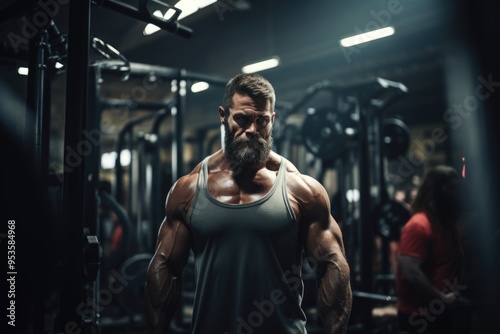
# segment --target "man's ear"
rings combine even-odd
[[[274,111],[272,114],[271,121],[273,124],[276,116],[276,113]]]
[[[218,109],[219,113],[219,117],[222,124],[224,122],[225,114],[224,108],[221,106],[220,105]]]

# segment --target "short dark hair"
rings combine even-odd
[[[230,108],[233,107],[233,96],[237,93],[246,95],[255,100],[265,99],[270,101],[271,105],[271,112],[274,112],[275,100],[275,92],[273,87],[269,81],[260,74],[250,73],[252,74],[239,74],[231,79],[229,81],[226,86],[223,101],[223,107],[227,116]]]

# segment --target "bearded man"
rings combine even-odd
[[[149,265],[145,293],[150,333],[168,333],[170,323],[177,310],[180,300],[182,272],[192,249],[194,256],[195,286],[191,334],[284,333],[305,334],[307,318],[301,307],[303,296],[302,266],[305,256],[317,275],[317,307],[326,333],[345,333],[352,303],[349,266],[346,260],[341,230],[331,214],[329,197],[324,187],[313,178],[300,173],[294,165],[272,150],[272,128],[275,118],[275,92],[268,80],[257,74],[240,74],[231,79],[226,86],[223,105],[219,107],[219,117],[225,128],[224,147],[199,163],[192,172],[180,178],[170,189],[165,205],[166,215],[159,230],[156,250]]]

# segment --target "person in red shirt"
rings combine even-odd
[[[453,324],[452,320],[453,310],[460,306],[468,304],[468,300],[464,295],[465,286],[461,280],[463,268],[463,252],[460,229],[458,223],[460,212],[460,207],[458,191],[460,179],[456,170],[449,166],[442,165],[431,168],[428,172],[419,188],[412,206],[412,216],[402,229],[398,252],[396,278],[398,298],[397,302],[399,334],[421,333],[452,333]]]

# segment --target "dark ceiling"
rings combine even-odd
[[[278,100],[294,103],[299,101],[308,87],[322,80],[328,80],[342,85],[376,76],[401,82],[407,86],[410,94],[393,106],[411,123],[425,122],[430,119],[435,119],[444,111],[442,66],[450,27],[454,18],[453,8],[445,2],[427,1],[334,1],[328,0],[300,1],[277,1],[248,0],[228,2],[227,7],[210,6],[180,22],[194,30],[193,36],[187,39],[162,31],[150,36],[142,36],[143,24],[104,8],[94,8],[93,13],[92,34],[101,38],[117,48],[131,61],[186,69],[218,77],[228,78],[241,71],[242,65],[274,55],[280,56],[281,65],[277,68],[261,72],[275,84]],[[360,30],[364,32],[378,25],[393,25],[396,30],[395,36],[350,49],[340,47],[339,40]],[[214,111],[216,106],[206,106]],[[248,6],[241,6],[244,1]]]
[[[193,30],[192,37],[186,38],[162,30],[148,37],[142,34],[145,23],[95,3],[91,9],[91,34],[116,48],[131,62],[186,69],[201,74],[227,79],[240,72],[244,64],[276,55],[280,57],[280,67],[261,72],[275,85],[278,100],[292,104],[299,102],[311,85],[326,80],[338,85],[348,85],[377,76],[404,84],[409,92],[384,110],[388,114],[396,114],[410,126],[442,121],[442,115],[446,107],[444,72],[444,59],[450,56],[448,46],[455,36],[457,10],[453,1],[418,0],[341,1],[323,0],[301,1],[227,0],[209,6],[182,20],[182,24]],[[24,13],[14,16],[8,13],[16,3],[33,3],[33,1],[3,1],[1,18],[2,58],[1,73],[5,80],[23,97],[26,78],[16,75],[16,65],[25,62],[26,43],[19,43],[20,53],[12,52],[12,42],[7,35],[12,32],[22,35]],[[338,42],[341,38],[387,25],[393,26],[396,32],[393,36],[352,48],[342,48]],[[189,111],[192,119],[210,119],[200,114],[209,112],[215,122],[217,106],[222,96],[220,89],[212,92],[204,92],[192,99],[204,105]],[[51,0],[46,3],[56,3],[57,12],[52,16],[62,34],[68,33],[68,0]],[[63,80],[56,81],[56,94],[64,95]],[[310,105],[325,103],[319,95],[318,101],[312,100]],[[102,59],[98,53],[92,52],[90,59]],[[114,87],[118,92],[124,88],[119,81]],[[136,6],[138,1],[126,0],[130,4]],[[177,1],[164,1],[172,5]]]

